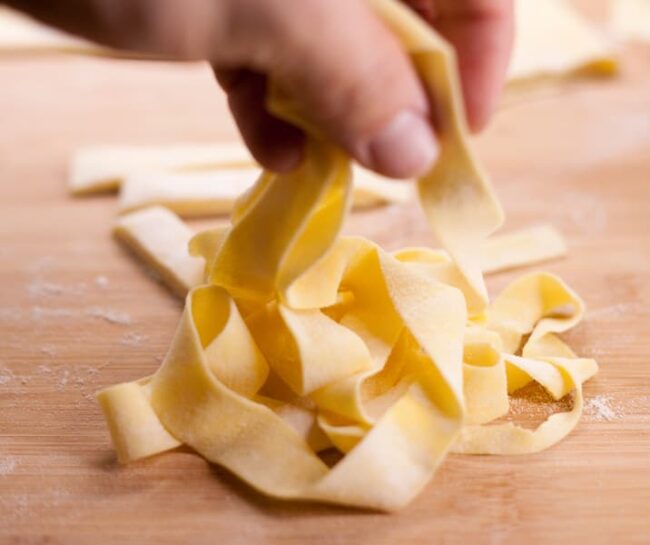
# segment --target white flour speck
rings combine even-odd
[[[30,265],[27,269],[27,271],[33,274],[39,274],[52,269],[56,264],[56,259],[51,256],[44,256],[39,258]]]
[[[73,316],[74,312],[70,309],[62,308],[47,308],[36,306],[32,308],[32,318],[38,321],[50,318],[65,318]]]
[[[40,296],[55,295],[59,295],[63,294],[65,290],[64,286],[57,284],[43,281],[39,280],[36,280],[28,286],[28,291],[31,296]]]
[[[40,348],[40,352],[47,355],[53,358],[56,354],[56,348],[50,345],[46,345]]]
[[[15,376],[11,370],[7,368],[0,368],[0,385],[5,385],[12,381],[15,377]]]
[[[614,420],[619,416],[612,406],[612,401],[610,396],[601,395],[592,398],[587,401],[584,406],[585,414],[591,416],[597,420],[605,420],[609,421]]]
[[[70,374],[69,370],[65,369],[62,374],[59,380],[57,387],[60,390],[64,389],[68,383]]]
[[[95,283],[97,287],[104,289],[108,287],[109,283],[109,279],[105,276],[101,275],[103,276],[97,276],[95,279]]]
[[[124,335],[121,340],[121,344],[128,346],[136,346],[147,340],[148,336],[134,332],[129,332]]]
[[[21,319],[22,315],[22,309],[15,307],[14,308],[10,307],[4,307],[0,309],[0,321],[17,321]]]
[[[0,460],[0,476],[5,476],[13,473],[18,463],[16,459],[12,457],[2,457]]]
[[[86,288],[85,284],[77,284],[69,285],[61,284],[45,281],[41,279],[35,279],[28,287],[28,293],[33,297],[55,296],[64,295],[79,295],[83,293]]]
[[[110,323],[125,325],[129,325],[133,323],[131,316],[125,312],[113,309],[94,307],[86,311],[86,315],[93,317],[102,319]]]

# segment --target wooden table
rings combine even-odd
[[[5,60],[0,61],[0,511],[0,543],[220,543],[425,544],[438,543],[649,543],[650,532],[650,49],[632,45],[625,50],[623,72],[617,80],[576,82],[509,102],[477,144],[507,211],[509,229],[549,221],[567,235],[570,257],[545,267],[566,279],[586,299],[589,309],[585,322],[567,337],[579,354],[599,359],[601,371],[584,389],[590,407],[576,430],[565,441],[540,454],[518,457],[450,456],[425,491],[402,513],[387,515],[269,500],[252,492],[223,470],[186,451],[171,453],[125,467],[117,466],[101,413],[92,396],[98,388],[153,372],[166,351],[182,305],[148,276],[109,235],[117,204],[112,196],[74,200],[66,192],[66,167],[71,154],[78,146],[100,143],[165,143],[233,137],[234,129],[208,71],[203,68],[68,58]],[[347,222],[347,232],[364,234],[390,248],[432,242],[420,211],[415,204],[356,214]],[[489,286],[496,291],[519,272],[491,277]]]

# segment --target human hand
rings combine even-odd
[[[389,176],[410,177],[427,172],[439,153],[429,114],[429,100],[409,60],[396,39],[362,0],[12,0],[8,3],[48,23],[112,47],[161,55],[181,60],[207,59],[213,66],[242,135],[251,152],[262,165],[276,171],[288,171],[300,161],[304,136],[298,129],[270,115],[265,108],[267,82],[271,79],[288,92],[324,133],[363,165]],[[480,130],[486,123],[499,96],[505,73],[512,39],[512,0],[405,0],[456,48],[468,120],[472,130]]]

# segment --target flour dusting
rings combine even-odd
[[[148,337],[145,335],[134,332],[128,332],[123,336],[121,340],[121,344],[128,346],[136,346],[142,344],[142,342],[146,341]]]
[[[0,385],[5,385],[11,382],[15,377],[15,376],[11,370],[7,368],[0,368]]]
[[[109,279],[105,276],[101,275],[103,276],[98,276],[95,278],[95,282],[96,286],[102,289],[104,289],[108,287],[109,283]]]
[[[70,317],[74,315],[74,311],[70,309],[64,308],[48,308],[37,306],[32,307],[32,318],[37,321],[53,318],[65,318]]]
[[[65,388],[69,381],[70,373],[68,369],[64,369],[60,377],[57,385],[57,389],[61,390]]]
[[[40,352],[53,358],[56,354],[56,349],[54,346],[50,345],[45,345],[40,348]]]
[[[8,321],[12,322],[20,320],[22,316],[22,309],[15,307],[4,307],[0,309],[0,321]]]
[[[13,473],[15,469],[18,464],[17,460],[13,457],[0,457],[0,476],[5,476]]]
[[[600,395],[591,398],[585,403],[584,408],[585,415],[591,416],[596,420],[604,420],[609,421],[617,419],[619,415],[612,403],[612,397],[604,395]]]
[[[131,316],[127,313],[122,311],[106,308],[94,307],[87,310],[86,315],[93,317],[102,319],[110,323],[122,325],[129,325],[133,323]]]
[[[28,287],[29,294],[33,297],[51,296],[70,295],[79,295],[83,294],[87,287],[83,283],[79,284],[69,285],[50,282],[39,279],[35,279]]]

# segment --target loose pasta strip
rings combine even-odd
[[[191,288],[201,283],[204,270],[204,262],[200,259],[190,256],[188,249],[189,242],[193,235],[193,231],[171,212],[161,207],[154,207],[118,218],[113,230],[114,236],[124,243],[147,266],[154,270],[175,295],[184,297]]]
[[[565,256],[567,252],[566,244],[560,233],[550,225],[541,225],[524,229],[501,235],[494,236],[485,241],[481,250],[481,267],[484,273],[497,272],[520,266],[525,266]]]
[[[155,146],[96,146],[79,149],[72,158],[69,175],[69,189],[73,195],[85,195],[99,192],[116,191],[126,176],[138,172],[150,170],[190,171],[214,168],[236,168],[253,166],[254,162],[248,150],[239,143],[221,142],[212,143],[191,143]]]
[[[650,1],[646,0],[614,0],[610,3],[611,17],[611,28],[618,37],[629,40],[650,41]]]
[[[565,77],[572,74],[608,76],[617,72],[616,50],[612,42],[591,23],[587,20],[566,0],[515,0],[515,23],[516,31],[511,61],[508,72],[508,79],[511,86],[542,79]]]
[[[257,166],[202,170],[191,172],[180,172],[144,170],[126,176],[121,185],[119,204],[121,212],[127,212],[154,205],[164,206],[182,217],[200,217],[225,215],[231,212],[238,197],[253,186],[262,172]],[[410,184],[387,179],[362,168],[355,168],[352,201],[353,208],[366,208],[389,203],[404,203],[411,199],[414,193]]]

